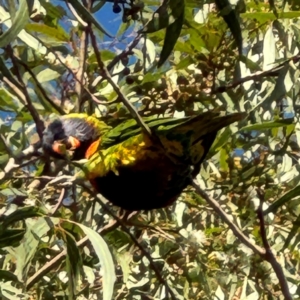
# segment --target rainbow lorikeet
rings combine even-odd
[[[63,158],[67,153],[72,153],[71,160],[87,159],[82,168],[85,177],[89,180],[96,190],[115,205],[128,210],[147,210],[164,207],[172,204],[200,171],[200,166],[214,141],[218,130],[246,117],[246,113],[236,113],[224,116],[220,116],[218,112],[206,112],[196,116],[180,118],[148,118],[144,120],[151,130],[154,137],[153,139],[146,135],[133,119],[124,122],[114,128],[110,127],[104,122],[94,117],[83,114],[71,114],[61,117],[50,124],[44,133],[43,142],[44,151],[57,158]]]

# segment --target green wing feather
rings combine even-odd
[[[225,116],[219,116],[219,112],[206,112],[196,116],[180,118],[155,118],[151,117],[143,119],[147,125],[156,135],[164,135],[167,133],[171,133],[171,135],[183,134],[182,139],[188,131],[193,130],[193,140],[196,141],[203,136],[211,132],[219,131],[220,129],[229,125],[234,122],[245,118],[246,113],[236,113]],[[141,127],[137,124],[135,120],[131,119],[117,126],[113,129],[108,131],[102,136],[101,147],[105,149],[114,145],[122,142],[131,137],[142,133]]]
[[[234,122],[242,119],[247,115],[244,113],[236,113],[225,116],[221,116],[216,112],[207,112],[197,116],[177,119],[175,118],[147,118],[145,121],[155,135],[160,139],[163,149],[156,145],[143,134],[141,128],[134,120],[130,120],[119,125],[113,129],[106,132],[101,138],[101,142],[97,153],[93,155],[84,168],[88,178],[91,179],[100,176],[105,176],[110,170],[117,174],[119,166],[126,166],[135,165],[142,161],[146,161],[145,157],[158,158],[165,153],[177,159],[182,163],[193,164],[199,164],[201,163],[213,141],[218,130],[229,125]],[[206,139],[210,140],[208,148],[205,143]]]
[[[132,119],[127,121],[120,124],[113,129],[105,133],[102,139],[101,143],[101,147],[106,148],[122,142],[129,138],[142,133],[141,127],[137,124],[135,120]],[[157,118],[149,117],[143,119],[144,121],[150,129],[155,131],[160,126],[175,126],[179,124],[182,124],[191,118],[188,117],[179,119],[169,117],[167,118]]]

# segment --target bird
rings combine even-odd
[[[150,117],[142,119],[151,131],[151,136],[133,119],[126,120],[113,128],[99,118],[82,113],[73,113],[59,117],[49,124],[44,132],[42,144],[44,152],[55,158],[74,160],[85,160],[80,172],[83,177],[91,182],[94,189],[114,205],[129,211],[153,210],[166,207],[172,204],[199,173],[201,165],[214,141],[219,130],[246,117],[246,113],[239,112],[221,116],[219,112],[211,111],[191,116],[179,118],[169,117]]]

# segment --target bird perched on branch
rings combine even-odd
[[[89,180],[96,190],[115,205],[128,210],[148,210],[165,207],[172,204],[200,171],[200,166],[214,141],[218,131],[236,121],[243,119],[247,115],[243,113],[236,113],[224,116],[220,116],[218,112],[206,112],[192,117],[178,118],[149,118],[143,119],[152,132],[152,137],[145,133],[135,120],[128,120],[113,128],[97,118],[83,114],[71,114],[61,117],[50,124],[44,132],[43,143],[43,148],[45,152],[56,158],[65,158],[67,154],[71,160],[87,159],[82,168],[82,174]]]

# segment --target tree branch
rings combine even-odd
[[[85,29],[82,33],[80,40],[79,55],[79,67],[77,73],[75,74],[76,80],[77,78],[75,85],[75,89],[78,98],[76,104],[77,108],[77,112],[81,112],[81,106],[82,106],[84,102],[82,98],[84,89],[84,77],[86,66],[87,53],[88,41],[88,36],[86,28]]]
[[[248,247],[256,254],[260,256],[264,256],[265,254],[265,250],[259,246],[255,245],[238,227],[238,226],[234,224],[228,214],[227,215],[216,200],[208,196],[208,194],[202,190],[198,183],[198,182],[195,178],[192,185],[195,189],[198,195],[199,195],[208,202],[208,203],[214,210],[217,214],[228,226],[239,240]]]
[[[273,253],[267,238],[267,235],[265,227],[264,214],[263,210],[264,196],[261,190],[260,189],[256,189],[260,201],[259,206],[257,210],[257,215],[259,220],[260,226],[260,231],[262,240],[265,250],[265,260],[269,262],[271,265],[279,281],[280,286],[283,294],[286,300],[292,300],[292,297],[290,293],[287,281],[282,268]]]
[[[110,75],[108,70],[101,59],[101,55],[99,50],[97,46],[97,43],[96,38],[91,28],[89,26],[89,33],[91,38],[91,42],[94,50],[98,65],[101,71],[103,78],[106,79],[113,88],[121,101],[122,101],[124,105],[129,111],[131,115],[136,121],[137,123],[148,136],[151,140],[152,138],[152,133],[150,129],[145,123],[132,104],[122,92],[118,85],[113,81],[111,76]]]
[[[8,161],[2,172],[0,172],[0,180],[4,180],[8,178],[14,170],[19,169],[17,168],[21,167],[20,162],[21,162],[25,159],[34,155],[41,146],[41,142],[40,141],[36,143],[32,145],[31,145],[25,149],[20,153],[14,157],[11,157]]]
[[[283,270],[281,266],[277,261],[275,257],[272,252],[271,248],[267,240],[263,216],[263,211],[262,206],[263,200],[260,201],[260,205],[258,210],[258,214],[260,222],[260,226],[262,238],[264,249],[250,241],[250,239],[234,224],[230,218],[224,211],[216,200],[208,196],[201,188],[198,183],[196,179],[193,182],[193,186],[198,194],[204,199],[208,202],[208,203],[214,210],[217,214],[229,227],[233,232],[238,239],[245,245],[251,249],[254,253],[258,255],[264,260],[270,263],[279,281],[281,288],[281,290],[286,300],[292,300],[289,290],[288,286]],[[261,192],[259,195],[261,196]]]

